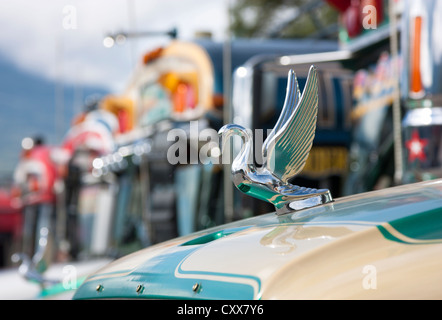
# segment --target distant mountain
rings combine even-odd
[[[81,111],[86,97],[93,95],[104,96],[109,92],[104,88],[75,85],[61,84],[27,72],[20,69],[0,54],[0,178],[11,174],[18,160],[21,149],[21,140],[27,136],[41,135],[48,144],[56,145],[60,143],[70,124],[75,114]]]

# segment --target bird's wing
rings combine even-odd
[[[311,66],[308,75],[304,90],[300,99],[296,99],[297,95],[297,90],[294,85],[288,86],[288,91],[294,91],[295,93],[287,92],[284,108],[277,124],[278,129],[266,144],[267,148],[266,153],[266,168],[276,176],[285,182],[300,172],[303,168],[311,148],[316,128],[316,124],[318,101],[318,84],[316,67]],[[289,82],[291,77],[289,72]]]
[[[265,159],[267,157],[268,145],[272,139],[275,135],[289,118],[298,103],[301,96],[295,72],[291,68],[288,73],[288,79],[286,91],[286,95],[283,107],[280,115],[274,127],[264,142],[262,148],[262,152]]]

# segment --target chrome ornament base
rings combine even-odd
[[[276,209],[276,214],[279,215],[294,211],[298,211],[304,209],[313,207],[325,204],[333,201],[331,194],[329,190],[324,190],[310,189],[312,193],[307,196],[309,197],[302,199],[298,199],[284,203],[282,207]]]

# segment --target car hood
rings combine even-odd
[[[442,297],[442,254],[442,180],[408,185],[341,198],[328,204],[279,216],[273,213],[239,221],[199,232],[150,247],[115,261],[88,278],[75,294],[75,299],[102,298],[132,298],[241,299],[308,299],[423,298]]]

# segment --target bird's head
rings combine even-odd
[[[237,135],[241,137],[243,141],[244,144],[250,141],[251,141],[252,136],[251,132],[242,126],[241,125],[233,124],[226,124],[228,125],[224,125],[218,132],[219,137],[220,135],[220,141],[221,151],[223,151],[227,142],[228,142],[230,137],[233,135]]]

